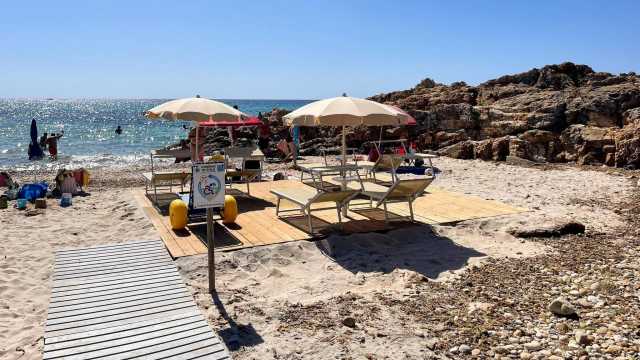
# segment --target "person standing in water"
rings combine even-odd
[[[44,132],[42,136],[40,137],[39,142],[40,146],[44,152],[45,150],[46,152],[47,144],[48,133]]]
[[[115,131],[116,134],[118,135],[122,134],[123,131],[120,125],[118,125]]]
[[[63,136],[64,132],[63,130],[62,133],[58,134],[52,133],[48,138],[46,142],[48,147],[49,153],[52,160],[57,160],[57,156],[58,152],[57,150],[58,140],[59,139]]]

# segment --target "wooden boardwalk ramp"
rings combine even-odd
[[[127,359],[131,358],[154,359],[230,359],[229,353],[223,342],[211,329],[192,299],[162,241],[153,240],[60,251],[56,252],[51,298],[45,330],[44,359]]]

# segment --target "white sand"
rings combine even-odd
[[[50,279],[54,262],[54,252],[59,249],[91,246],[100,244],[115,243],[138,239],[155,239],[159,236],[125,189],[96,192],[85,198],[75,197],[73,207],[62,208],[52,199],[48,200],[48,207],[44,214],[30,217],[24,216],[25,212],[14,209],[0,210],[0,359],[37,359],[42,357],[44,323],[46,319],[50,292]]]
[[[506,229],[521,224],[553,222],[560,218],[570,218],[585,223],[588,231],[606,231],[622,225],[621,217],[597,204],[623,198],[632,190],[629,179],[600,172],[573,169],[541,171],[485,162],[438,159],[435,164],[444,170],[435,185],[448,189],[529,208],[531,212],[517,215],[463,222],[455,226],[409,227],[382,234],[333,235],[323,241],[290,243],[217,254],[217,272],[220,297],[226,311],[236,323],[253,327],[259,341],[234,353],[234,358],[327,358],[352,356],[357,358],[372,354],[397,356],[396,337],[386,337],[363,343],[340,343],[338,333],[329,339],[327,333],[303,331],[294,339],[283,335],[281,327],[287,325],[278,319],[288,304],[314,305],[350,293],[372,300],[381,290],[407,297],[412,284],[425,278],[445,281],[467,266],[491,257],[523,257],[541,254],[548,250],[537,243],[519,240],[507,234]],[[49,288],[55,250],[159,237],[125,189],[102,189],[84,198],[74,198],[74,207],[62,209],[51,199],[45,214],[29,217],[14,209],[0,210],[0,359],[32,359],[41,357],[43,329],[50,293]],[[193,256],[176,260],[184,278],[213,327],[227,335],[230,324],[212,303],[207,293],[206,256]],[[400,324],[383,311],[379,317],[389,316],[389,328],[376,330],[404,334],[403,328],[420,328],[409,319]],[[420,357],[419,351],[410,347],[405,349],[410,358]],[[244,335],[244,345],[250,337]]]

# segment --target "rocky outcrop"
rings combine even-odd
[[[519,157],[536,162],[575,162],[579,164],[603,165],[634,168],[640,167],[640,77],[634,73],[614,75],[609,73],[596,72],[586,65],[563,63],[491,80],[474,87],[461,82],[445,86],[427,78],[412,89],[373,96],[373,100],[393,104],[409,112],[416,118],[418,125],[409,131],[421,148],[435,150],[447,156],[488,160],[504,160],[507,156]]]

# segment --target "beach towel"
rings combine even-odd
[[[23,185],[20,189],[18,193],[18,198],[22,198],[29,201],[33,201],[38,198],[45,198],[48,188],[48,184],[44,182],[40,183],[28,184]]]

